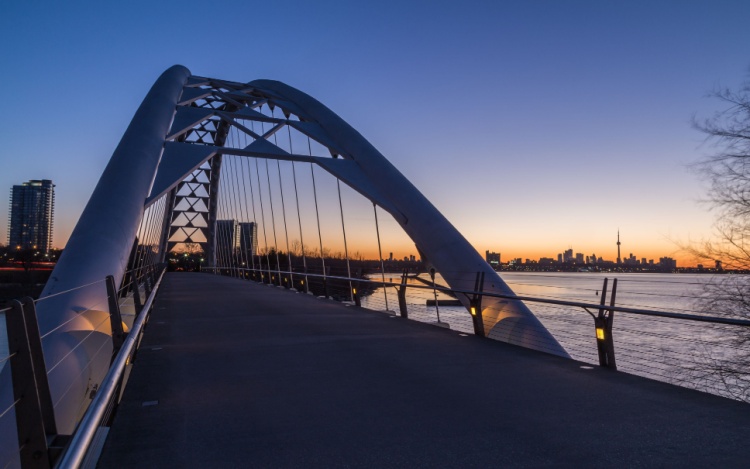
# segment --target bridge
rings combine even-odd
[[[746,404],[617,372],[611,331],[615,310],[640,315],[643,311],[616,307],[614,287],[608,304],[575,304],[593,314],[592,346],[598,350],[600,369],[577,362],[529,309],[529,299],[518,296],[435,207],[359,133],[314,98],[284,84],[263,79],[244,83],[195,76],[177,65],[164,72],[147,94],[106,168],[39,300],[21,300],[5,311],[9,346],[0,375],[0,425],[3,467],[78,467],[101,456],[101,466],[180,465],[344,466],[597,464],[612,462],[667,464],[677,458],[706,463],[740,464],[749,455],[738,440],[750,427]],[[387,217],[413,241],[431,279],[411,286],[408,272],[386,282],[381,243],[381,224]],[[463,306],[468,328],[463,332],[411,322],[407,289],[451,293]],[[349,248],[365,210],[372,210],[371,234],[378,247],[379,268],[366,274]],[[197,245],[205,255],[202,273],[164,273],[168,251],[190,252]],[[343,255],[331,255],[331,224],[340,227]],[[361,306],[383,292],[384,303],[376,313]],[[724,326],[747,327],[744,321],[713,318]],[[334,196],[333,208],[321,209],[326,189]],[[347,222],[345,204],[359,207]],[[649,313],[678,318],[679,313]]]

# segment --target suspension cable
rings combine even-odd
[[[277,167],[279,178],[279,183],[281,199],[282,207],[282,213],[284,224],[284,228],[286,243],[289,273],[290,282],[293,282],[292,271],[292,260],[290,248],[289,243],[289,239],[287,222],[285,210],[285,203],[284,198],[283,187],[281,182],[281,178],[280,163],[277,159]],[[290,285],[291,288],[294,285]]]
[[[322,236],[321,234],[319,214],[316,186],[314,174],[314,168],[313,163],[310,163],[312,179],[315,207],[317,224],[317,228],[319,236],[320,248],[320,253],[323,272],[323,281],[325,287],[326,277],[326,269],[323,250]],[[311,155],[311,146],[309,136],[308,138],[308,146]]]
[[[147,250],[145,247],[150,234],[151,222],[153,214],[153,205],[145,211],[141,220],[141,228],[139,231],[139,239],[136,246],[136,250],[138,261],[138,267],[136,273],[136,287],[139,288],[140,278],[143,273],[145,266],[147,254]]]
[[[337,177],[337,186],[340,209],[341,220],[343,235],[345,255],[347,270],[347,275],[351,280],[351,273],[346,234],[344,219],[343,206],[342,202],[340,185],[340,181]],[[351,301],[354,302],[354,297],[352,283],[349,279],[349,290]]]
[[[385,303],[386,311],[389,311],[388,304],[387,288],[385,284],[384,267],[384,263],[382,254],[380,234],[379,233],[379,228],[377,212],[377,206],[373,201],[373,205],[375,217],[376,231],[378,243],[378,248],[379,256],[381,267],[381,273]]]
[[[295,165],[295,161],[292,161],[292,169],[294,185],[296,206],[298,220],[300,239],[302,259],[303,259],[303,267],[305,276],[305,291],[309,293],[309,283],[307,273],[306,252],[305,252],[302,228],[297,185]],[[290,152],[293,152],[290,126],[287,125],[290,145]]]
[[[231,268],[226,249],[226,234],[223,226],[223,222],[220,226],[220,218],[226,218],[226,203],[224,194],[226,193],[225,183],[223,185],[223,172],[219,174],[220,181],[217,196],[217,214],[215,234],[215,238],[218,238],[218,244],[215,240],[218,257],[217,261],[220,261],[219,270],[219,274],[225,267],[231,273]],[[223,163],[222,167],[226,166]]]
[[[277,240],[275,222],[275,216],[273,204],[272,188],[271,185],[269,169],[268,164],[268,160],[264,159],[266,169],[267,177],[270,206],[271,212],[272,224],[272,228],[274,241],[274,245],[276,261],[276,272],[280,272],[280,268],[281,270]],[[279,273],[279,285],[281,285],[281,277]]]
[[[234,160],[238,157],[231,157],[230,160],[231,172],[234,177],[234,180],[230,182],[232,188],[233,200],[233,222],[235,216],[237,225],[232,224],[232,238],[232,249],[238,261],[239,266],[238,274],[244,279],[244,272],[241,270],[247,263],[240,248],[241,243],[241,239],[234,239],[240,237],[240,213],[241,209],[239,196],[238,183],[235,185],[237,181],[237,175]]]
[[[266,168],[270,204],[272,219],[272,226],[274,237],[274,243],[276,258],[276,270],[280,287],[282,283],[280,258],[277,240],[275,221],[275,214],[273,206],[273,197],[268,164],[268,159],[264,159]],[[275,109],[269,105],[272,117],[275,117]],[[274,143],[277,147],[276,132],[273,133]],[[272,125],[272,129],[268,131],[274,130]]]
[[[230,223],[228,236],[230,244],[229,245],[230,256],[233,264],[235,277],[237,277],[239,273],[237,269],[241,261],[238,257],[236,246],[236,238],[237,230],[235,224],[239,222],[236,217],[235,203],[236,193],[233,182],[232,174],[234,171],[232,166],[233,157],[230,155],[224,167],[228,171],[226,180],[227,188],[229,192],[227,201],[229,210]],[[232,133],[232,128],[230,127],[228,134],[230,145],[234,145],[234,137]]]
[[[254,194],[252,180],[250,169],[250,163],[248,160],[247,165],[247,180],[250,185],[251,197],[251,201],[253,213],[253,221],[254,225],[252,233],[253,238],[251,242],[251,250],[253,261],[253,269],[256,269],[255,262],[255,258],[257,254],[256,250],[257,240],[257,221],[254,197]],[[262,269],[262,264],[260,255],[258,257],[259,269]],[[241,161],[244,163],[245,159],[244,157]],[[256,274],[255,270],[253,274]],[[245,179],[243,175],[243,180]]]
[[[222,231],[223,238],[222,246],[224,249],[225,264],[230,276],[233,272],[233,266],[231,250],[230,230],[226,225]],[[226,185],[226,178],[222,178],[224,179],[223,189],[224,195],[221,200],[222,200],[224,211],[224,225],[225,225],[230,215],[229,206],[228,207],[229,198],[228,189]],[[222,175],[226,177],[227,164],[222,164]]]
[[[263,230],[265,250],[265,255],[267,262],[267,266],[269,278],[269,282],[270,284],[271,275],[270,260],[265,222],[264,207],[262,197],[262,184],[261,186],[259,167],[257,158],[255,158],[256,172],[261,211],[261,215],[263,222]]]
[[[243,269],[248,266],[249,262],[245,253],[242,248],[242,222],[240,222],[242,213],[242,205],[239,187],[239,178],[236,167],[235,160],[243,157],[235,157],[231,159],[232,171],[234,176],[233,189],[237,205],[236,216],[237,214],[238,225],[234,234],[240,238],[234,243],[243,267],[241,268]],[[245,271],[241,269],[241,277],[245,279]],[[239,146],[239,134],[237,138]]]
[[[292,264],[291,253],[289,247],[289,239],[287,225],[282,179],[279,160],[276,160],[279,180],[279,185],[282,208],[282,215],[286,242],[289,277],[288,281],[291,283],[290,287],[293,287]],[[278,147],[277,132],[274,132],[273,136],[275,145]],[[290,142],[290,154],[291,152],[291,140]],[[282,269],[279,265],[279,271]],[[274,111],[272,109],[272,116]],[[285,124],[285,126],[289,126]]]
[[[165,226],[165,221],[167,202],[167,197],[169,197],[169,192],[160,198],[159,207],[157,212],[158,216],[154,234],[152,238],[151,260],[150,262],[152,265],[156,263],[156,260],[160,258],[161,254],[161,240]]]
[[[258,181],[258,189],[260,201],[261,209],[261,213],[263,221],[264,240],[266,252],[267,266],[268,267],[269,283],[270,285],[272,279],[271,272],[270,258],[269,254],[268,243],[266,235],[265,220],[264,210],[262,196],[262,187],[260,179],[260,174],[258,162],[258,158],[255,158],[256,168],[256,174]],[[261,120],[260,124],[261,126],[261,135],[265,134],[264,124]],[[260,104],[259,111],[262,111],[264,105]],[[269,187],[269,193],[270,191],[270,185]]]
[[[255,254],[253,249],[255,240],[254,231],[256,226],[254,217],[253,219],[252,228],[251,227],[249,237],[245,234],[241,227],[241,250],[242,248],[242,241],[245,241],[245,258],[251,257],[249,266],[252,265],[253,273],[255,273]],[[244,174],[244,163],[245,157],[241,157],[239,160],[242,175],[239,179],[242,183],[244,203],[245,219],[248,221],[246,226],[250,227],[250,219],[247,207],[248,203]],[[243,133],[243,138],[246,139],[246,134]],[[246,246],[250,240],[250,247]]]

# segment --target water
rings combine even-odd
[[[623,313],[615,313],[613,333],[618,370],[731,397],[731,384],[711,370],[716,363],[730,362],[738,356],[733,343],[741,331],[738,327]],[[702,314],[700,298],[713,276],[696,274],[622,273],[613,274],[593,273],[530,273],[501,273],[502,277],[517,295],[550,299],[599,304],[601,297],[604,278],[609,277],[608,304],[614,277],[618,280],[616,306],[692,314]],[[527,305],[575,360],[599,365],[593,318],[583,308],[527,302]],[[434,298],[432,290],[407,289],[407,301],[410,318],[419,321],[436,323],[438,312],[435,307],[426,307],[425,300]],[[468,334],[474,333],[470,314],[462,307],[439,306],[440,320],[449,324],[450,328]],[[379,310],[386,310],[383,289],[379,288],[371,296],[362,299],[362,306]],[[388,310],[399,311],[395,288],[388,289]],[[400,282],[400,274],[386,274],[386,281]],[[444,295],[438,293],[438,299],[449,299]],[[435,283],[444,284],[439,275]],[[418,281],[410,280],[411,284],[422,285]],[[373,275],[373,280],[379,280],[381,275]]]
[[[739,328],[732,326],[713,325],[704,323],[616,313],[613,330],[616,357],[619,370],[681,385],[726,395],[725,384],[715,377],[707,376],[702,371],[709,362],[732,360],[737,353],[732,343]],[[518,295],[599,304],[604,277],[610,277],[609,289],[611,293],[612,278],[618,278],[616,305],[637,308],[696,314],[700,314],[698,300],[712,276],[693,274],[635,274],[619,273],[615,275],[598,273],[503,273],[502,277]],[[581,308],[527,302],[527,305],[574,359],[598,365],[598,359],[593,318]],[[406,297],[410,319],[431,323],[437,322],[438,309],[425,305],[427,299],[435,299],[432,289],[415,289],[409,288]],[[454,330],[473,335],[473,327],[470,315],[463,307],[439,306],[440,320]],[[398,311],[399,307],[395,288],[389,287],[385,297],[383,288],[376,289],[373,294],[362,298],[362,306],[370,309]],[[4,317],[0,312],[0,359],[8,356]],[[386,281],[399,283],[401,274],[387,274]],[[438,292],[438,300],[452,299]],[[415,280],[409,280],[410,285],[425,285]],[[444,285],[442,278],[438,275],[435,282]],[[380,274],[372,276],[373,280],[380,280]]]

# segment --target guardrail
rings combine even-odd
[[[115,405],[116,392],[121,388],[125,369],[131,362],[148,318],[154,300],[164,274],[164,270],[162,270],[153,288],[142,309],[115,358],[96,395],[83,417],[68,446],[65,450],[56,467],[65,468],[77,468],[82,464],[99,427],[110,416]]]
[[[421,277],[419,285],[413,282],[414,275],[402,274],[398,282],[297,271],[228,267],[214,267],[203,270],[295,290],[376,310],[398,314],[402,317],[450,328],[463,333],[487,336],[493,326],[481,318],[481,304],[483,296],[522,301],[532,306],[536,315],[576,360],[647,377],[740,400],[750,400],[750,362],[747,372],[742,373],[742,365],[747,358],[738,349],[737,344],[750,342],[750,321],[741,318],[681,312],[617,305],[617,279],[610,283],[606,278],[601,287],[597,288],[598,302],[574,301],[525,295],[504,295],[475,290],[457,290],[435,284]],[[464,307],[445,307],[445,299],[463,297],[471,305],[476,305],[469,314]],[[620,318],[615,324],[615,313]]]
[[[617,279],[610,285],[605,278],[599,302],[573,301],[522,295],[503,295],[475,290],[450,289],[423,278],[413,284],[414,275],[401,274],[399,282],[313,273],[237,268],[210,268],[212,272],[294,290],[449,328],[462,332],[485,336],[491,325],[482,323],[480,307],[471,314],[464,308],[440,306],[448,298],[462,297],[472,305],[481,305],[481,297],[494,297],[525,302],[551,308],[552,312],[536,310],[537,316],[559,337],[574,358],[614,370],[618,369],[730,397],[738,397],[731,392],[738,387],[748,389],[747,375],[727,377],[713,371],[694,354],[696,349],[714,347],[731,358],[732,343],[722,340],[730,330],[750,335],[750,320],[615,305]],[[24,299],[1,311],[6,316],[9,335],[9,350],[5,356],[0,355],[0,367],[11,366],[14,396],[12,403],[0,411],[0,425],[8,423],[13,416],[19,436],[19,446],[15,452],[0,454],[1,466],[42,467],[79,467],[84,461],[99,428],[107,425],[116,404],[117,391],[122,386],[123,370],[132,360],[164,272],[162,267],[147,269],[117,291],[111,277],[78,288],[107,288],[114,353],[111,366],[73,436],[55,434],[54,409],[45,380],[47,374],[41,354],[41,342],[52,330],[41,336],[35,321],[34,307],[40,300]],[[128,335],[122,331],[120,306],[127,303],[136,317]],[[615,312],[620,316],[616,329],[613,321]],[[561,332],[554,329],[559,323],[566,327]],[[578,315],[575,311],[585,311],[589,315]],[[388,290],[396,290],[389,298]]]
[[[8,345],[7,354],[0,350],[0,374],[3,378],[2,389],[12,389],[12,398],[0,411],[0,432],[5,436],[17,434],[18,447],[5,438],[0,444],[0,467],[51,468],[63,454],[65,459],[59,463],[60,467],[79,467],[82,446],[88,448],[90,431],[86,430],[91,424],[89,415],[93,412],[100,416],[100,403],[107,397],[110,413],[113,406],[110,380],[114,367],[128,361],[147,316],[165,269],[163,263],[140,267],[126,273],[124,284],[117,290],[112,276],[36,300],[28,297],[11,302],[11,306],[0,311],[5,317]],[[101,386],[91,390],[92,401],[74,435],[59,435],[55,421],[55,407],[48,384],[48,376],[71,354],[81,347],[92,347],[96,349],[90,361],[111,350],[111,368]],[[69,295],[87,288],[106,289],[106,304],[93,305],[41,335],[37,322],[36,305],[56,296]],[[58,363],[46,365],[42,350],[44,340],[90,311],[109,310],[88,333],[84,335]],[[111,349],[94,334],[108,322],[111,329]],[[133,323],[128,334],[123,329],[123,316],[132,317]],[[68,456],[68,447],[73,448],[72,456]],[[62,394],[70,392],[70,388]]]

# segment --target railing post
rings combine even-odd
[[[122,325],[122,319],[113,275],[106,276],[106,285],[109,305],[110,319],[112,332],[113,350],[113,360],[125,340],[125,334]]]
[[[595,317],[595,328],[600,366],[612,369],[617,370],[612,332],[614,310],[610,309],[604,308],[606,300],[608,278],[605,278],[603,286],[599,312],[597,317]],[[617,279],[613,280],[612,292],[610,302],[610,308],[614,308],[616,295]]]
[[[323,284],[324,296],[326,299],[329,298],[329,294],[327,278],[330,274],[330,266],[325,266],[323,280]]]
[[[484,272],[478,272],[476,276],[474,291],[479,293],[475,293],[470,301],[470,311],[473,323],[475,336],[486,337],[482,313],[482,297],[481,292],[483,291],[484,279]]]
[[[406,300],[407,277],[408,269],[404,269],[401,279],[401,284],[397,291],[400,313],[401,317],[408,318],[408,310]]]
[[[143,305],[141,301],[140,294],[140,289],[138,279],[135,275],[132,278],[133,297],[135,308],[135,313],[137,317],[143,309]]]
[[[359,293],[359,282],[355,281],[352,286],[352,297],[356,306],[361,308],[361,301]]]
[[[151,292],[151,284],[152,286],[151,277],[151,273],[153,269],[153,266],[147,266],[144,275],[143,274],[144,281],[145,297],[147,298],[150,296]]]
[[[47,385],[45,368],[42,366],[40,370],[35,369],[39,367],[36,362],[41,358],[43,363],[40,338],[37,325],[36,337],[30,340],[29,333],[32,325],[27,322],[27,315],[24,310],[24,305],[15,299],[11,304],[11,310],[6,312],[6,326],[7,330],[11,372],[19,448],[20,463],[22,468],[51,468],[50,457],[47,442],[47,431],[55,432],[54,413],[45,417],[42,401],[46,400],[40,393],[39,373],[44,374],[43,382]],[[38,343],[38,350],[33,350],[33,343]],[[46,395],[50,396],[48,384]],[[51,411],[51,398],[48,405]],[[49,431],[46,425],[50,425]]]

